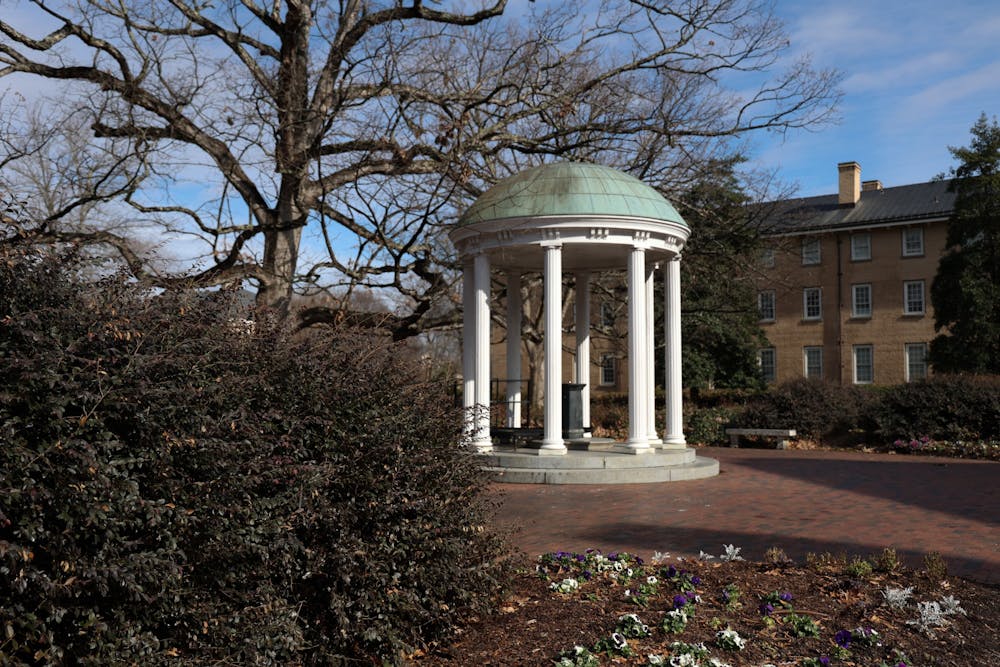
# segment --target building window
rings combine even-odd
[[[600,310],[600,322],[602,327],[608,329],[613,328],[615,324],[615,308],[613,304],[605,301],[601,303]]]
[[[758,293],[758,303],[760,318],[761,321],[775,321],[775,294],[774,290],[765,290]]]
[[[907,366],[906,371],[906,378],[907,382],[925,379],[927,376],[927,343],[905,344],[906,362]]]
[[[821,247],[819,239],[803,239],[801,252],[803,265],[812,265],[819,264],[821,260]]]
[[[874,375],[873,356],[873,347],[870,345],[855,345],[853,348],[854,370],[854,384],[869,384],[873,382]]]
[[[851,257],[852,261],[863,261],[871,259],[871,236],[867,233],[861,233],[851,235]]]
[[[904,314],[911,315],[921,315],[925,313],[924,290],[924,280],[910,281],[904,282]]]
[[[823,378],[823,348],[819,346],[804,347],[804,369],[805,377],[819,379]]]
[[[776,381],[776,353],[774,348],[767,348],[759,350],[759,362],[763,380],[768,383],[772,383]]]
[[[859,284],[852,286],[852,317],[861,318],[871,317],[872,313],[872,292],[870,284]]]
[[[905,257],[924,256],[924,249],[923,228],[917,228],[907,228],[902,230],[902,255]]]
[[[821,288],[805,288],[803,295],[804,319],[811,320],[816,320],[821,319],[822,314],[821,301]]]
[[[609,354],[605,354],[601,356],[600,379],[600,386],[612,386],[616,385],[617,367],[617,361],[614,355]]]
[[[761,254],[761,263],[763,267],[769,268],[773,268],[775,265],[775,251],[773,247],[770,247],[762,249]]]

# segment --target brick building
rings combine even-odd
[[[839,163],[839,193],[782,202],[775,213],[771,247],[763,254],[758,296],[761,325],[770,345],[759,352],[762,370],[769,383],[804,377],[815,377],[841,384],[895,384],[925,377],[929,373],[926,358],[928,345],[935,335],[930,290],[946,240],[947,223],[955,200],[945,180],[886,188],[878,181],[861,181],[858,162]]]

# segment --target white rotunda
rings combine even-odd
[[[600,165],[584,163],[555,163],[532,168],[503,180],[479,197],[449,234],[463,262],[464,325],[463,348],[464,404],[470,414],[472,446],[489,457],[488,464],[503,481],[563,483],[620,483],[695,478],[718,474],[718,462],[697,456],[686,445],[682,424],[680,294],[680,253],[691,231],[672,205],[655,190],[628,174]],[[562,432],[562,283],[565,272],[575,277],[576,325],[575,376],[582,389],[583,424],[589,424],[590,280],[597,271],[627,269],[628,329],[628,437],[624,442],[568,448]],[[490,286],[492,270],[505,273],[508,294],[507,317],[506,377],[520,378],[521,275],[542,271],[544,288],[544,426],[541,440],[513,451],[495,451],[490,433]],[[654,415],[653,290],[657,264],[664,269],[666,416],[661,439]],[[508,426],[520,426],[520,383],[507,381]]]

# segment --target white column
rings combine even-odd
[[[645,287],[646,325],[646,359],[647,409],[648,418],[647,423],[647,430],[650,446],[656,447],[662,444],[662,440],[657,436],[655,412],[655,375],[654,371],[655,349],[655,341],[654,328],[655,324],[654,309],[654,286],[655,270],[658,265],[647,267]]]
[[[584,436],[588,438],[591,434],[589,430],[590,425],[590,292],[589,288],[590,280],[590,273],[586,271],[576,272],[575,281],[575,293],[576,315],[575,321],[576,337],[576,383],[584,385],[581,393],[582,409],[582,420],[585,431]]]
[[[507,273],[506,279],[507,299],[507,334],[506,357],[506,374],[507,426],[511,428],[519,428],[521,424],[521,330],[522,307],[521,292],[521,277],[519,273],[511,271]]]
[[[649,446],[647,431],[648,414],[646,408],[647,397],[646,372],[646,291],[645,248],[637,243],[630,252],[628,268],[628,289],[629,327],[628,344],[629,366],[629,437],[627,442],[617,449],[630,453],[648,453],[653,451]]]
[[[465,410],[467,419],[472,419],[472,409],[475,404],[475,288],[474,263],[471,258],[467,258],[463,265],[463,378],[463,406]]]
[[[473,436],[473,445],[479,452],[488,452],[492,450],[492,444],[490,436],[490,310],[489,302],[490,290],[490,265],[489,256],[484,253],[477,254],[474,261],[475,287],[474,297],[475,303],[475,394],[476,426]]]
[[[681,359],[681,305],[680,254],[666,262],[665,283],[664,293],[666,366],[665,380],[666,384],[666,423],[664,441],[666,447],[684,447],[686,443],[683,432]]]
[[[544,436],[537,453],[544,455],[561,455],[567,452],[562,436],[561,386],[562,374],[562,347],[561,304],[562,292],[561,245],[550,241],[544,247],[544,358]]]

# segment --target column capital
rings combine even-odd
[[[542,235],[541,246],[547,250],[556,249],[561,249],[562,243],[559,230],[547,229],[542,229]]]
[[[641,230],[633,232],[632,245],[633,250],[640,250],[644,251],[649,248],[650,232]]]

